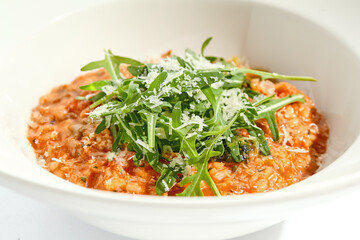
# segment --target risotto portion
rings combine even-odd
[[[34,149],[39,162],[42,167],[60,177],[84,187],[120,192],[142,194],[156,194],[155,185],[160,174],[153,170],[146,161],[142,161],[140,166],[135,166],[132,159],[134,152],[128,151],[125,145],[115,156],[111,153],[113,138],[108,128],[99,134],[94,133],[99,122],[88,118],[90,101],[75,100],[75,97],[88,95],[89,92],[80,90],[79,87],[95,81],[110,78],[105,70],[99,70],[79,77],[69,84],[54,88],[51,92],[40,98],[39,104],[32,112],[28,132],[28,139]],[[276,143],[272,138],[269,126],[265,120],[257,120],[256,124],[263,130],[271,152],[272,158],[261,156],[256,149],[252,150],[249,155],[249,159],[238,163],[214,158],[210,160],[207,167],[210,175],[222,195],[228,195],[270,191],[282,188],[300,181],[313,174],[319,166],[319,158],[326,150],[326,146],[329,130],[326,122],[316,109],[311,99],[292,85],[284,82],[276,83],[269,81],[260,81],[256,78],[251,80],[251,89],[258,91],[267,96],[274,94],[280,98],[299,92],[305,96],[305,104],[296,102],[283,107],[276,112],[276,118],[279,129],[280,140]],[[203,181],[200,186],[205,195],[214,195],[208,185]],[[178,183],[166,194],[173,195],[182,191],[184,187],[180,187]],[[248,136],[248,131],[239,129],[239,135]],[[113,157],[112,161],[108,160]]]
[[[183,57],[172,55],[170,51],[157,60],[144,63],[130,58],[114,55],[110,50],[106,50],[104,59],[86,64],[81,71],[94,70],[77,78],[71,83],[54,88],[51,92],[41,97],[38,105],[33,109],[29,123],[27,137],[33,148],[40,165],[57,176],[84,187],[125,193],[170,196],[220,196],[272,191],[291,185],[304,179],[315,173],[326,150],[329,129],[325,120],[317,111],[312,100],[290,83],[278,82],[273,79],[305,81],[317,81],[310,77],[290,76],[250,69],[235,58],[227,62],[222,58],[204,55],[204,50],[210,41],[210,37],[203,43],[200,55],[187,48]]]

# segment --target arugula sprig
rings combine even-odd
[[[274,141],[279,141],[279,132],[276,122],[275,114],[277,110],[286,105],[295,102],[304,102],[303,95],[297,94],[280,99],[273,96],[264,96],[248,87],[247,74],[257,75],[262,80],[275,78],[282,79],[308,81],[316,81],[313,78],[281,75],[234,66],[221,58],[204,55],[205,49],[213,38],[208,38],[202,45],[200,55],[187,48],[184,57],[174,55],[158,63],[148,64],[129,58],[114,55],[110,50],[105,50],[105,59],[87,64],[81,70],[85,71],[100,68],[106,69],[112,80],[100,80],[79,88],[89,91],[96,91],[95,95],[85,99],[92,100],[90,117],[103,119],[94,132],[99,133],[108,128],[111,132],[114,139],[112,151],[117,153],[125,143],[127,148],[136,153],[132,159],[135,165],[140,166],[142,161],[146,161],[152,168],[160,174],[156,184],[156,193],[160,195],[170,191],[176,183],[185,188],[178,196],[203,196],[200,182],[205,181],[216,197],[221,195],[209,173],[207,168],[209,160],[229,155],[234,162],[246,161],[250,150],[257,147],[263,156],[272,156],[262,129],[256,125],[256,120],[264,119],[268,122]],[[119,71],[120,64],[127,64],[127,69],[134,77],[125,79]],[[251,137],[245,137],[238,134],[238,129],[246,129]]]

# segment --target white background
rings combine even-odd
[[[39,240],[82,239],[93,240],[97,239],[112,240],[127,240],[127,238],[108,233],[83,223],[65,212],[52,206],[33,200],[0,186],[0,240]],[[284,222],[259,232],[235,239],[237,240],[314,240],[322,239],[333,240],[337,239],[352,240],[359,240],[360,217],[360,187],[352,193],[310,208],[294,215]],[[52,20],[82,8],[86,5],[94,5],[105,1],[95,0],[70,0],[52,1],[38,0],[26,1],[0,0],[0,63],[6,60],[6,56],[17,43],[22,41]],[[327,25],[330,30],[342,36],[354,49],[360,56],[360,1],[348,0],[339,1],[327,0],[290,0],[274,0],[269,2],[294,10],[311,18],[322,25]],[[353,75],[357,77],[358,72]]]

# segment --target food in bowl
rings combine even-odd
[[[251,69],[245,66],[236,57],[229,61],[216,57],[203,55],[211,37],[203,43],[200,55],[187,48],[184,58],[167,52],[158,60],[152,60],[145,64],[133,59],[113,55],[111,51],[105,51],[105,59],[87,64],[82,70],[98,70],[78,77],[72,83],[57,87],[40,99],[38,106],[33,109],[27,137],[35,151],[38,161],[43,167],[56,175],[74,183],[91,188],[134,194],[190,196],[233,195],[276,190],[298,182],[313,174],[319,166],[321,155],[325,153],[329,131],[326,121],[317,111],[311,99],[290,83],[270,81],[276,79],[315,81],[312,77],[287,76]]]

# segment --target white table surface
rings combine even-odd
[[[92,240],[102,239],[107,240],[127,240],[127,238],[108,233],[84,223],[60,209],[34,200],[5,188],[0,187],[0,240],[58,240],[62,239],[73,240],[83,239]],[[360,210],[360,187],[351,193],[310,208],[296,214],[284,222],[256,233],[235,239],[238,240],[316,240],[320,239],[335,240],[341,239],[348,240],[360,240],[358,232],[360,228],[359,222]],[[74,10],[83,8],[84,4],[89,5],[99,4],[100,0],[73,0],[52,1],[38,0],[26,1],[0,0],[0,62],[7,61],[5,57],[14,45],[44,26],[46,22],[59,16],[69,13]],[[360,33],[359,29],[360,23],[360,1],[352,0],[304,0],[300,1],[288,0],[273,0],[272,3],[281,5],[291,9],[296,9],[301,13],[306,13],[319,23],[329,25],[330,29],[344,36],[347,42],[354,47],[355,51],[360,55]],[[8,22],[12,23],[10,28]]]

